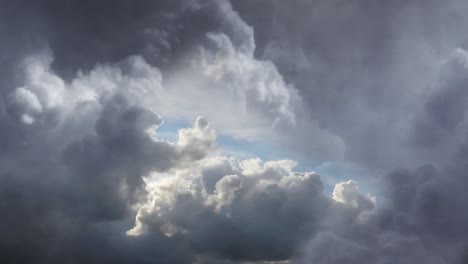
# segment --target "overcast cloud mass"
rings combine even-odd
[[[468,71],[468,1],[402,0],[391,1],[347,0],[0,0],[0,264],[86,263],[147,264],[153,263],[236,264],[247,263],[404,264],[468,264]]]

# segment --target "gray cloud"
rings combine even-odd
[[[467,182],[467,53],[464,49],[467,5],[462,1],[395,1],[383,3],[372,1],[231,1],[194,1],[154,1],[0,0],[0,147],[0,261],[6,263],[388,263],[466,263],[468,220],[465,186]],[[331,192],[316,172],[299,172],[295,161],[228,158],[217,148],[217,133],[247,140],[266,139],[307,160],[308,166],[327,161],[356,165],[386,176],[372,178],[378,188],[361,190],[354,180],[337,183]],[[191,127],[180,129],[176,141],[162,140],[158,133],[166,118],[195,121]]]
[[[461,186],[466,182],[465,165],[458,162],[440,170],[430,166],[426,166],[413,170],[400,170],[390,173],[385,179],[387,190],[388,203],[384,206],[378,208],[357,221],[347,221],[338,225],[334,224],[314,237],[304,249],[303,262],[308,263],[312,261],[326,261],[330,263],[413,263],[417,262],[432,263],[466,263],[465,253],[467,244],[464,234],[467,228],[466,221],[466,193]],[[466,159],[461,154],[459,159]]]
[[[410,141],[419,151],[419,156],[434,163],[446,162],[451,159],[452,151],[465,141],[467,126],[466,114],[467,110],[466,105],[467,96],[465,87],[466,83],[466,74],[467,70],[466,65],[466,51],[462,49],[457,49],[441,66],[441,71],[437,81],[432,87],[424,101],[422,107],[414,119],[414,123]]]
[[[391,169],[396,166],[412,166],[416,163],[423,164],[406,144],[412,125],[411,116],[419,110],[429,88],[437,78],[440,63],[456,49],[467,44],[463,29],[467,23],[464,14],[466,3],[455,0],[442,3],[437,1],[393,1],[389,2],[361,1],[278,1],[233,1],[234,6],[248,23],[254,26],[257,38],[257,56],[273,60],[287,81],[295,85],[304,99],[309,115],[319,123],[322,128],[328,129],[343,140],[346,149],[345,158],[349,160],[378,168]],[[308,155],[313,149],[296,148]]]

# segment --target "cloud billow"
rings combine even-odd
[[[338,1],[255,1],[112,1],[0,0],[0,62],[0,211],[0,261],[4,263],[198,263],[468,263],[467,177],[467,53],[464,49],[464,1],[424,2],[416,0],[381,3],[356,0],[345,4]],[[330,183],[335,180],[300,166],[297,162],[283,158],[271,160],[225,153],[226,137],[235,143],[265,141],[306,163],[305,167],[335,163],[359,167],[370,175]],[[171,141],[160,134],[176,120],[185,124]]]

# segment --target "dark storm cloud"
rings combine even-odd
[[[407,165],[412,166],[414,162],[422,162],[413,159],[412,149],[406,147],[412,124],[408,117],[419,110],[427,89],[436,79],[440,62],[452,53],[455,49],[464,45],[467,39],[464,30],[468,24],[465,14],[467,6],[464,1],[377,1],[358,0],[354,1],[240,1],[232,1],[244,19],[255,28],[257,44],[257,56],[273,60],[285,78],[299,89],[310,114],[323,127],[342,138],[346,147],[346,159],[374,167],[390,169],[395,166]]]
[[[1,55],[2,64],[1,95],[0,205],[3,217],[0,221],[0,259],[6,263],[185,263],[217,261],[240,260],[286,259],[292,254],[293,244],[270,256],[268,239],[279,226],[275,225],[265,229],[261,249],[249,248],[242,244],[248,238],[256,239],[254,229],[238,237],[232,224],[208,209],[203,217],[182,216],[195,208],[167,208],[175,213],[182,209],[180,217],[174,220],[197,224],[197,220],[208,220],[200,230],[189,236],[169,236],[154,226],[153,231],[129,237],[125,232],[132,228],[136,209],[145,203],[148,192],[143,177],[155,172],[164,173],[186,166],[206,157],[213,147],[215,135],[205,118],[198,118],[193,128],[181,130],[178,142],[172,143],[155,139],[154,133],[163,120],[149,109],[147,97],[160,91],[161,73],[146,62],[161,66],[173,61],[185,60],[184,53],[207,43],[206,33],[212,32],[212,39],[222,38],[224,42],[216,49],[230,48],[235,56],[239,51],[248,64],[254,60],[249,54],[255,49],[251,31],[231,10],[228,2],[156,1],[2,1],[0,37],[3,41]],[[228,192],[227,197],[218,197],[220,209],[224,199],[231,199],[229,184],[216,183],[217,188]],[[231,236],[224,244],[215,242],[225,230]],[[261,221],[253,219],[246,212],[244,218],[260,226]],[[273,65],[268,65],[270,70],[267,76],[278,75]],[[296,205],[294,210],[300,214],[302,209]],[[295,232],[288,241],[296,241]],[[281,220],[284,224],[287,218],[283,215]],[[226,175],[216,175],[219,180]]]
[[[124,233],[129,224],[130,207],[144,195],[142,176],[153,170],[164,171],[179,164],[203,157],[204,153],[198,148],[209,149],[210,144],[203,139],[203,131],[206,127],[200,119],[194,129],[202,134],[192,137],[188,129],[182,145],[152,141],[144,131],[147,127],[161,124],[161,118],[140,107],[137,100],[130,94],[119,93],[103,95],[98,102],[91,102],[72,105],[72,114],[61,120],[53,111],[64,111],[65,107],[41,114],[32,124],[22,123],[9,116],[2,116],[2,129],[9,125],[19,129],[6,149],[2,149],[0,178],[2,183],[0,192],[2,213],[0,246],[2,262],[10,263],[60,263],[64,262],[79,263],[83,262],[144,263],[156,260],[162,263],[185,263],[190,257],[177,249],[184,244],[156,235],[138,238],[128,238]],[[81,130],[69,128],[75,125],[81,125]]]
[[[235,8],[254,28],[250,28],[231,8],[229,1],[79,0],[0,0],[0,223],[0,263],[412,263],[466,263],[468,246],[467,167],[468,56],[463,47],[467,5],[461,1],[301,1],[232,1]],[[214,116],[221,129],[269,128],[277,130],[282,144],[313,159],[340,159],[355,162],[369,169],[391,169],[381,180],[382,195],[376,198],[362,192],[355,181],[339,182],[329,195],[318,173],[297,173],[294,161],[239,160],[220,156],[215,147],[216,132],[205,117],[196,118],[193,127],[180,130],[177,142],[168,142],[158,138],[158,128],[165,124],[157,112],[173,110],[181,113],[203,111]]]
[[[187,1],[183,0],[167,1],[140,0],[134,1],[119,0],[115,1],[105,0],[95,1],[87,0],[83,1],[73,0],[62,1],[56,0],[50,0],[30,1],[26,0],[16,1],[2,0],[2,22],[5,32],[5,37],[16,42],[11,45],[20,44],[19,48],[32,40],[41,41],[50,46],[54,53],[54,68],[60,72],[70,74],[81,68],[92,68],[98,62],[118,62],[131,55],[138,54],[145,55],[148,60],[160,66],[164,66],[176,59],[184,59],[179,56],[204,39],[207,32],[222,31],[232,37],[237,46],[246,40],[246,36],[232,26],[222,10],[226,8],[226,3],[216,3],[216,1]]]
[[[407,165],[425,163],[433,164],[411,169],[394,170],[382,179],[382,185],[386,190],[381,204],[374,211],[355,222],[351,221],[332,225],[315,236],[305,248],[302,263],[318,262],[337,263],[466,263],[467,240],[465,234],[468,227],[466,223],[466,214],[468,197],[463,187],[468,180],[466,162],[466,114],[468,110],[466,106],[466,77],[468,73],[466,66],[466,51],[458,48],[438,65],[439,72],[432,77],[431,85],[419,96],[417,107],[409,115],[407,129],[399,132],[409,133],[402,139],[406,146],[401,150],[413,154]]]
[[[426,166],[411,170],[396,170],[385,177],[389,200],[387,205],[378,209],[357,222],[347,221],[345,225],[333,225],[328,230],[314,237],[306,247],[303,263],[317,262],[338,263],[466,263],[466,251],[468,242],[465,235],[468,229],[466,212],[468,208],[466,202],[468,197],[464,187],[468,179],[466,175],[466,153],[459,152],[454,162],[442,169],[437,169],[431,166]]]
[[[421,95],[418,107],[410,116],[408,136],[405,140],[406,150],[416,156],[410,159],[415,164],[422,162],[432,164],[410,169],[395,170],[382,178],[382,185],[385,191],[380,204],[373,212],[364,215],[356,220],[350,219],[330,225],[314,236],[304,250],[303,263],[317,262],[338,263],[466,263],[467,240],[465,234],[467,230],[467,205],[468,197],[464,187],[468,181],[466,144],[467,140],[466,115],[468,110],[466,103],[466,77],[468,73],[466,66],[466,50],[458,49],[440,64],[440,72],[433,77],[436,81]],[[326,249],[334,246],[334,250]]]
[[[126,1],[37,1],[32,4],[28,1],[10,2],[5,0],[6,9],[3,23],[8,31],[5,35],[11,50],[15,50],[21,56],[13,56],[8,68],[12,69],[17,60],[27,54],[33,54],[40,49],[50,48],[53,57],[52,68],[63,80],[72,80],[78,70],[91,71],[97,63],[115,63],[135,54],[142,56],[150,65],[158,67],[165,76],[164,80],[177,87],[169,87],[174,91],[182,90],[180,86],[200,85],[190,91],[180,91],[180,94],[188,93],[203,94],[198,92],[199,88],[209,90],[203,98],[208,101],[222,102],[223,106],[234,105],[235,109],[218,109],[228,112],[234,111],[245,112],[243,119],[251,119],[250,125],[232,120],[222,122],[223,118],[210,118],[216,123],[231,129],[226,123],[237,123],[246,130],[256,130],[250,126],[256,123],[277,130],[285,129],[287,131],[296,124],[301,124],[300,130],[308,130],[315,134],[317,138],[309,147],[318,149],[314,157],[341,157],[343,150],[340,140],[327,131],[321,131],[320,127],[310,118],[296,123],[295,108],[301,108],[295,89],[284,81],[274,65],[267,61],[256,61],[252,54],[255,49],[255,44],[252,29],[239,18],[227,1],[151,1],[141,0],[130,3]],[[183,67],[192,68],[189,74],[178,73]],[[260,112],[261,118],[267,117],[267,122],[263,122],[252,112]],[[222,91],[221,98],[212,98],[218,94],[209,89]],[[9,79],[13,74],[8,74],[6,79],[15,84],[16,79]],[[213,71],[218,64],[220,71]],[[196,57],[201,49],[203,55]],[[206,80],[202,78],[210,78],[216,81]]]
[[[49,48],[53,50],[55,58],[54,66],[61,72],[72,72],[79,68],[91,67],[97,63],[121,60],[143,48],[142,36],[147,27],[145,19],[156,11],[183,4],[170,1],[138,1],[132,4],[128,1],[1,1],[0,38],[2,42],[0,57],[2,64],[0,122],[1,126],[0,175],[1,187],[0,194],[2,215],[0,245],[1,261],[5,263],[149,263],[189,263],[191,258],[184,249],[184,244],[157,234],[136,238],[126,237],[125,232],[131,222],[130,207],[144,195],[142,176],[150,170],[166,170],[183,161],[202,158],[209,145],[188,134],[184,144],[179,147],[166,142],[154,142],[142,131],[151,125],[161,125],[161,118],[139,106],[139,101],[128,94],[118,91],[100,95],[99,102],[67,103],[61,106],[62,93],[72,89],[57,76],[48,74],[41,61],[42,57],[20,64],[23,58]],[[20,74],[25,66],[30,73]],[[26,119],[20,119],[24,112],[29,114]],[[66,107],[70,112],[62,120]]]
[[[467,83],[467,52],[462,49],[458,49],[441,65],[441,72],[437,80],[428,93],[427,97],[422,102],[422,106],[415,118],[410,141],[419,151],[419,155],[425,159],[435,163],[445,162],[452,159],[451,151],[464,142],[467,130],[467,106],[468,95],[466,87]]]
[[[324,127],[328,128],[343,139],[347,152],[346,158],[369,167],[391,169],[405,165],[417,169],[396,171],[383,178],[382,185],[388,191],[382,198],[383,206],[355,223],[347,221],[332,225],[315,236],[305,250],[304,263],[466,263],[466,238],[462,235],[466,229],[466,203],[468,198],[462,188],[467,180],[464,149],[466,138],[466,96],[467,76],[465,51],[467,22],[465,14],[468,6],[464,1],[445,1],[430,1],[235,1],[233,4],[247,22],[254,26],[257,39],[257,55],[274,61],[284,76],[298,88],[311,115]],[[419,167],[426,162],[433,165]],[[298,149],[308,151],[301,145]]]
[[[70,68],[74,70],[81,67],[93,67],[96,62],[118,61],[141,50],[146,43],[142,41],[143,31],[153,23],[165,28],[170,18],[171,6],[176,7],[182,5],[183,1],[175,1],[171,4],[165,1],[150,1],[142,0],[132,2],[126,1],[58,1],[53,0],[37,1],[5,1],[6,8],[2,19],[15,35],[36,38],[48,43],[55,52],[57,69]],[[150,15],[155,15],[155,19],[149,19]],[[175,8],[171,11],[180,11]]]

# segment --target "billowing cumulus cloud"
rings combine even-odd
[[[467,4],[460,0],[438,1],[394,1],[387,3],[363,0],[341,1],[260,1],[70,0],[0,0],[0,211],[0,263],[229,263],[352,263],[464,263],[468,262],[468,203],[467,186],[468,130],[468,59],[465,34]],[[349,179],[357,170],[364,174]],[[245,150],[249,155],[236,155]]]
[[[365,0],[341,1],[309,1],[305,0],[287,1],[257,1],[239,0],[232,3],[244,19],[256,29],[257,57],[272,60],[287,81],[295,85],[302,95],[310,116],[317,120],[322,128],[327,129],[342,139],[345,146],[345,158],[368,167],[390,170],[395,167],[421,165],[425,163],[408,143],[415,121],[410,117],[420,110],[430,89],[438,79],[441,63],[453,54],[456,49],[467,45],[464,29],[468,22],[464,14],[467,7],[463,1],[453,0],[444,2],[412,0],[406,1],[369,1]],[[296,149],[310,155],[309,151],[299,145]],[[297,134],[308,141],[308,133]],[[434,132],[428,131],[420,137],[428,137]]]
[[[71,258],[76,262],[87,261],[95,263],[102,261],[127,263],[136,260],[143,263],[152,263],[156,258],[168,263],[199,261],[285,261],[297,254],[297,247],[318,229],[331,208],[344,206],[359,215],[363,209],[353,203],[340,205],[325,194],[322,181],[317,173],[301,173],[292,171],[297,164],[291,160],[263,161],[259,159],[241,160],[220,156],[216,151],[216,132],[205,117],[196,118],[193,128],[180,129],[176,143],[158,139],[158,128],[164,124],[163,119],[154,112],[160,107],[158,103],[166,92],[159,69],[149,65],[142,57],[134,56],[115,64],[99,65],[87,72],[80,72],[70,81],[63,79],[51,68],[52,57],[47,51],[36,56],[25,58],[19,65],[22,82],[6,96],[5,125],[16,126],[20,134],[17,142],[11,142],[11,152],[2,154],[2,171],[4,210],[11,212],[4,223],[2,247],[11,254],[5,259],[16,262],[61,262]],[[17,229],[7,228],[21,218]],[[98,243],[92,252],[88,240]],[[157,250],[150,254],[144,252],[155,246]],[[365,196],[355,193],[348,195],[361,198]],[[350,192],[358,191],[355,185]]]

